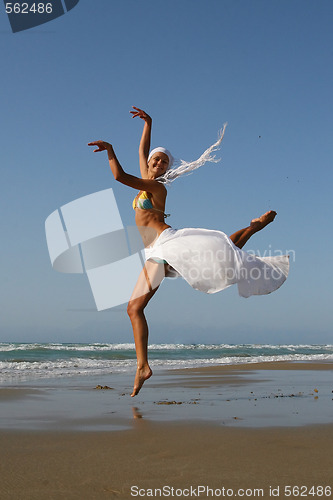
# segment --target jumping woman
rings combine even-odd
[[[133,329],[137,360],[137,367],[132,396],[137,395],[145,381],[151,377],[152,371],[148,362],[148,325],[144,314],[144,310],[165,276],[181,276],[194,288],[207,293],[215,293],[237,282],[239,294],[244,297],[270,293],[280,287],[287,277],[289,268],[289,256],[266,257],[262,258],[251,255],[241,249],[253,234],[261,230],[275,219],[276,212],[270,211],[258,218],[252,220],[249,226],[236,232],[229,237],[222,232],[195,228],[176,230],[165,222],[168,216],[165,212],[167,192],[166,186],[181,175],[188,174],[206,163],[217,161],[212,153],[218,149],[223,138],[225,126],[217,142],[205,151],[198,160],[189,163],[182,160],[177,165],[169,151],[161,146],[150,151],[152,120],[150,116],[141,109],[134,107],[131,113],[133,118],[138,117],[145,121],[139,148],[139,157],[141,177],[134,176],[124,171],[117,158],[111,144],[101,140],[92,142],[87,145],[97,147],[94,152],[107,151],[109,163],[115,180],[139,191],[133,202],[136,222],[145,246],[146,261],[129,301],[127,309]]]

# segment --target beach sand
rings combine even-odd
[[[106,432],[96,419],[94,433],[87,426],[63,425],[63,418],[44,413],[43,430],[26,430],[22,425],[19,430],[3,424],[0,432],[1,448],[0,500],[96,499],[117,498],[187,498],[192,486],[192,498],[224,498],[242,494],[239,489],[248,490],[245,497],[285,498],[285,486],[295,487],[312,498],[330,497],[328,489],[322,491],[320,487],[332,487],[333,453],[333,404],[332,363],[271,363],[258,366],[214,367],[206,369],[182,370],[154,382],[140,393],[140,399],[130,400],[121,396],[131,410],[132,419],[125,418],[127,429]],[[312,392],[296,399],[293,395],[266,397],[265,387],[270,385],[279,372],[285,376],[292,375],[293,381],[303,380],[306,373],[310,375]],[[232,417],[223,415],[223,410],[231,401],[225,399],[214,407],[222,416],[210,418],[211,395],[232,389],[237,404],[242,400],[242,406],[234,406],[245,413]],[[187,400],[173,400],[175,389],[184,395],[189,391],[197,391],[197,404],[186,404]],[[14,404],[16,387],[0,390],[0,403]],[[332,417],[320,423],[320,398],[327,401],[322,408],[329,407]],[[24,393],[17,401],[43,401],[25,387],[21,389]],[[286,425],[286,419],[281,418],[282,426],[273,416],[279,415],[281,403],[283,413],[290,412],[291,426]],[[265,418],[265,424],[252,426],[252,419],[260,423],[259,413],[265,414],[266,399],[269,403],[269,413]],[[93,397],[108,398],[114,391],[91,391]],[[311,413],[310,425],[302,425],[301,412]],[[150,490],[166,487],[164,497]],[[217,489],[214,497],[211,491],[198,490],[199,486]],[[295,401],[302,403],[295,415]],[[202,399],[201,392],[210,394],[209,399]],[[185,414],[178,413],[182,407],[187,409]],[[117,414],[117,422],[121,422],[121,415]],[[154,399],[157,392],[161,399]],[[243,379],[239,373],[247,373]],[[57,390],[58,404],[61,399]],[[89,398],[86,405],[92,405]],[[201,412],[195,416],[198,407]],[[248,397],[253,392],[256,397]],[[57,426],[52,425],[57,418]]]
[[[280,487],[281,492],[285,486],[332,486],[333,459],[332,455],[333,437],[332,426],[298,428],[294,429],[278,428],[256,430],[250,429],[220,428],[211,426],[148,424],[141,420],[134,430],[106,433],[1,433],[1,499],[25,500],[50,499],[86,499],[131,498],[131,486],[148,489],[166,486],[183,489],[203,485],[213,488],[243,489],[263,488],[265,498],[269,498],[269,489]]]

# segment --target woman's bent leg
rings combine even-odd
[[[252,235],[261,230],[267,225],[273,221],[277,213],[273,211],[269,211],[264,214],[260,217],[252,220],[249,226],[234,233],[230,237],[231,240],[237,247],[242,248],[250,238]]]
[[[158,264],[154,262],[147,261],[144,268],[141,272],[127,307],[127,311],[131,321],[133,330],[137,359],[137,370],[134,383],[133,391],[131,395],[133,397],[139,392],[144,382],[153,375],[148,362],[148,325],[144,314],[144,310],[150,300],[158,289],[158,287],[165,275],[164,269],[164,265]]]

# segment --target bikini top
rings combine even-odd
[[[170,215],[171,214],[166,214],[161,210],[154,208],[150,199],[146,191],[142,191],[133,201],[133,209],[137,209],[137,208],[145,210],[153,210],[162,213],[164,217],[169,217]]]

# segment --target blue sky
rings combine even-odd
[[[164,145],[177,157],[192,161],[215,140],[223,122],[228,122],[219,164],[205,167],[173,184],[169,191],[167,206],[172,227],[202,227],[220,229],[228,234],[247,225],[251,219],[272,208],[279,212],[275,222],[247,243],[247,248],[262,253],[266,250],[291,251],[292,257],[290,277],[282,288],[272,295],[247,299],[239,298],[235,287],[211,296],[194,291],[183,280],[166,280],[147,309],[151,342],[203,342],[332,343],[331,269],[325,258],[333,243],[329,214],[332,206],[332,170],[333,6],[331,1],[221,0],[138,1],[83,0],[67,14],[42,26],[13,35],[4,11],[0,14],[1,60],[1,229],[1,341],[132,341],[132,333],[124,307],[100,313],[94,310],[93,298],[85,276],[58,274],[51,267],[45,240],[44,221],[52,211],[77,198],[112,186],[125,225],[135,224],[131,202],[136,192],[114,182],[105,157],[92,154],[86,143],[101,138],[112,142],[124,169],[132,173],[138,172],[137,150],[143,123],[130,118],[131,105],[142,107],[153,117],[153,146]]]

